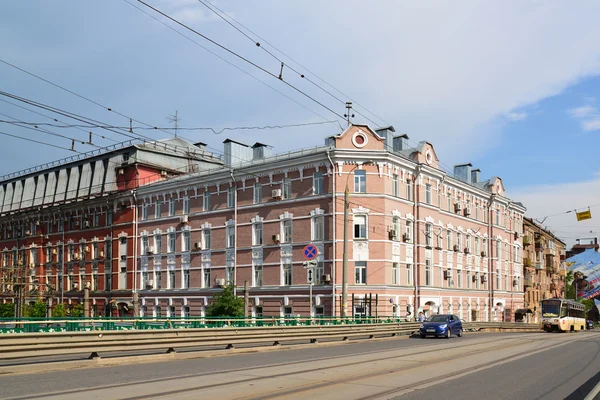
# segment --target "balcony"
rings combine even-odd
[[[523,246],[529,246],[531,243],[531,237],[528,235],[527,235],[523,237]]]
[[[530,278],[526,277],[523,281],[524,288],[525,287],[532,287],[533,285],[533,280]]]
[[[523,262],[525,267],[532,267],[532,263],[531,258],[527,258],[529,257],[525,258],[524,257]]]
[[[542,270],[544,266],[543,265],[541,262],[536,262],[536,265],[535,263],[536,270]]]

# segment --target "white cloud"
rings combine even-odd
[[[574,210],[583,211],[589,206],[593,206],[600,203],[600,171],[598,171],[593,179],[588,181],[580,181],[551,185],[535,185],[521,188],[509,194],[514,201],[522,202],[528,208],[526,215],[535,218],[567,243],[569,248],[574,244],[576,238],[584,236],[600,236],[600,207],[591,207],[592,219],[578,222]]]
[[[582,127],[584,131],[595,131],[600,130],[600,117],[597,117],[592,119],[586,120],[582,122]]]
[[[525,112],[512,112],[507,114],[507,118],[511,121],[519,121],[524,119],[527,118],[528,114]]]
[[[597,109],[594,107],[590,105],[587,105],[579,107],[568,110],[570,115],[574,118],[584,118],[597,113]]]

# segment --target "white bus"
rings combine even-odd
[[[564,332],[571,331],[585,330],[586,321],[585,318],[585,305],[572,300],[554,298],[541,301],[543,330],[547,332],[556,331]]]

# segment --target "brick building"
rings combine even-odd
[[[524,282],[525,290],[525,310],[529,315],[529,320],[537,323],[541,319],[540,300],[556,297],[561,298],[565,296],[565,288],[566,266],[564,260],[566,244],[551,232],[543,228],[530,218],[524,218],[523,222],[524,228],[523,244],[524,248],[524,262],[525,278]]]
[[[121,315],[130,313],[133,297],[132,288],[135,281],[134,260],[137,256],[133,239],[135,235],[136,205],[135,188],[187,173],[221,166],[223,161],[205,151],[203,144],[192,145],[179,139],[171,139],[158,142],[133,144],[129,142],[0,177],[0,301],[18,303],[17,314],[26,302],[42,299],[48,303],[48,308],[62,301],[69,307],[82,302],[84,286],[90,285],[91,315]]]
[[[452,312],[467,320],[513,320],[515,311],[523,308],[522,234],[524,207],[505,196],[503,180],[497,176],[482,181],[479,170],[468,164],[456,166],[452,174],[442,171],[433,146],[426,141],[410,148],[407,135],[395,136],[392,126],[374,132],[368,126],[353,125],[341,134],[327,138],[325,146],[272,156],[269,147],[260,143],[250,146],[229,140],[224,142],[225,164],[222,168],[178,177],[137,189],[138,212],[137,237],[140,257],[135,266],[135,286],[141,301],[141,315],[170,316],[202,315],[212,296],[229,282],[234,283],[240,296],[245,281],[250,285],[248,310],[251,315],[277,316],[294,315],[340,315],[344,250],[344,189],[349,186],[348,255],[348,313],[355,315],[378,315],[415,316],[420,310],[427,313]],[[310,242],[318,247],[318,280],[313,289],[313,309],[309,310],[308,287],[302,249]]]

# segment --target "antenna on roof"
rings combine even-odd
[[[169,115],[167,118],[167,120],[175,125],[175,137],[177,137],[179,122],[181,122],[181,120],[178,115],[178,111],[177,109],[174,115]]]
[[[351,113],[352,106],[352,102],[346,102],[345,105],[348,111],[347,114],[344,114],[344,117],[348,118],[347,119],[348,126],[352,125],[351,124],[350,120],[351,116],[353,119],[355,116],[355,115]]]

